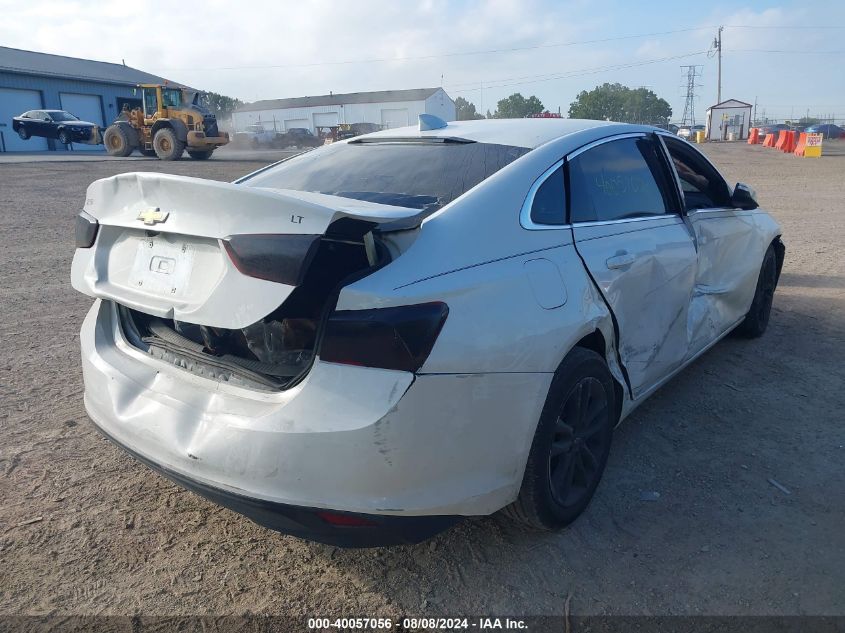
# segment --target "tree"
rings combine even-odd
[[[533,95],[526,99],[519,93],[514,93],[508,97],[499,101],[495,112],[493,113],[492,118],[523,118],[532,114],[538,114],[544,111],[544,107],[541,101],[537,97]]]
[[[232,111],[243,104],[241,100],[234,98],[211,92],[206,92],[204,95],[207,106],[218,118],[227,118],[231,115]]]
[[[456,97],[455,102],[457,120],[461,121],[464,120],[483,119],[485,117],[477,112],[475,104],[461,97]]]
[[[672,113],[669,103],[647,88],[632,89],[617,83],[606,83],[590,91],[582,91],[571,104],[569,110],[569,118],[607,120],[630,123],[642,123],[654,125],[667,125]]]

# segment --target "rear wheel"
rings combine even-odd
[[[778,279],[778,272],[777,259],[773,247],[769,246],[765,254],[759,275],[754,297],[749,311],[744,320],[737,329],[739,334],[747,338],[758,338],[766,331],[770,316],[774,292],[776,288]]]
[[[162,160],[178,160],[183,154],[185,147],[185,142],[179,141],[173,129],[168,128],[163,128],[157,131],[153,139],[153,147],[158,158]]]
[[[210,158],[214,150],[188,150],[188,153],[191,158],[195,160],[206,160]]]
[[[28,131],[24,126],[20,126],[18,130],[18,134],[21,139],[23,140],[27,140],[31,137]]]
[[[103,137],[103,142],[108,153],[113,156],[124,157],[128,156],[133,152],[133,147],[130,142],[129,135],[121,126],[113,125],[107,128]]]
[[[518,499],[504,510],[506,514],[534,528],[549,530],[562,528],[576,519],[588,505],[599,483],[608,458],[613,430],[616,420],[616,398],[612,376],[603,359],[595,352],[581,348],[574,348],[556,372],[532,443]]]

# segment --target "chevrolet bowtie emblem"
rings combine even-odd
[[[137,219],[143,221],[145,225],[154,225],[157,223],[161,223],[165,222],[169,214],[168,212],[161,212],[159,208],[150,208],[139,213]]]

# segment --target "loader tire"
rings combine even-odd
[[[108,153],[112,156],[125,157],[130,155],[134,148],[131,144],[128,134],[121,126],[113,125],[107,128],[103,137],[103,142]]]
[[[162,160],[176,160],[180,159],[185,149],[186,144],[178,139],[174,131],[169,128],[162,128],[156,132],[153,141],[153,147],[158,158]]]

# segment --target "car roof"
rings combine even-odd
[[[533,118],[521,119],[491,119],[448,122],[446,127],[433,130],[420,131],[418,126],[412,126],[383,130],[354,138],[358,143],[362,139],[380,139],[458,138],[484,143],[507,145],[532,149],[558,138],[583,131],[607,126],[630,127],[631,131],[643,130],[644,126],[621,124],[615,122],[581,119]]]

